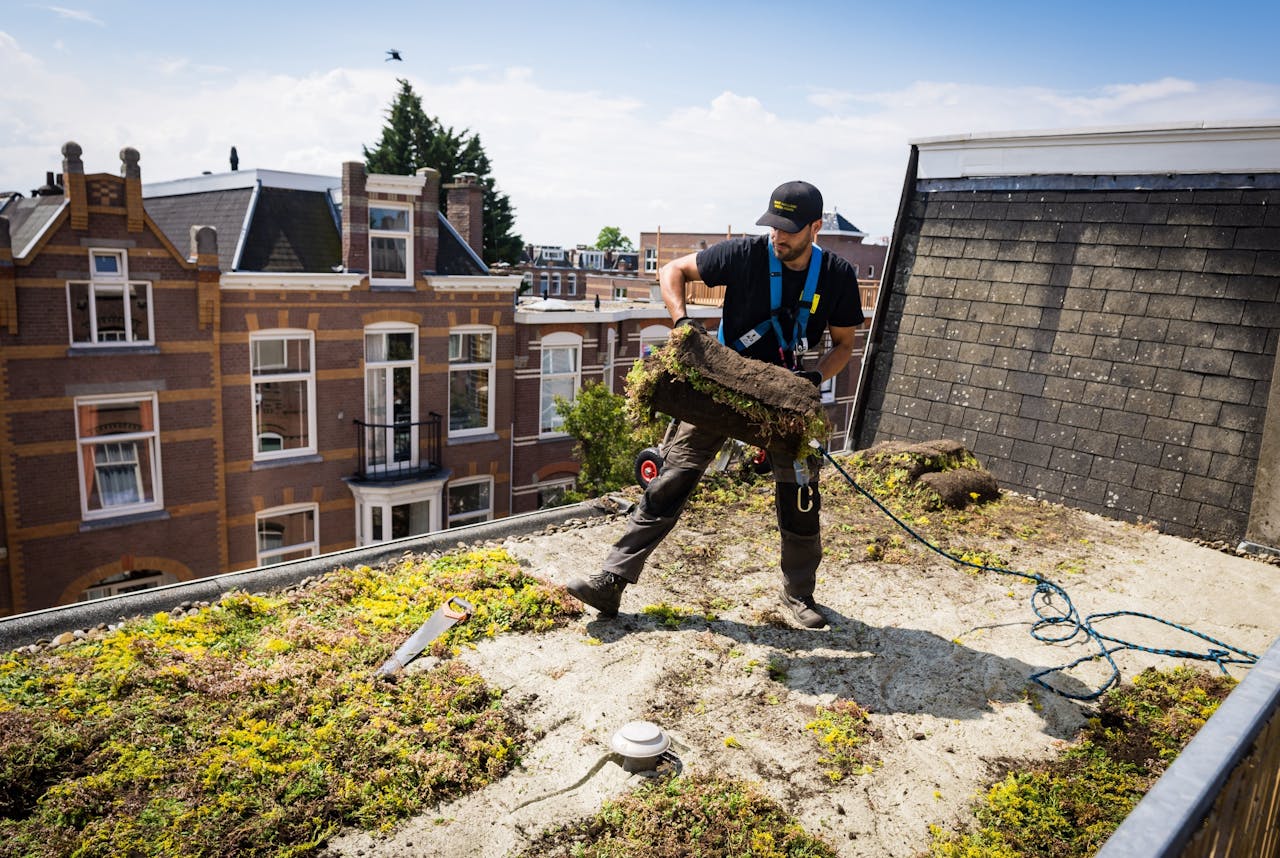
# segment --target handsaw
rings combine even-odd
[[[391,657],[378,668],[375,675],[381,677],[388,677],[404,667],[434,640],[454,625],[467,620],[474,611],[473,605],[461,597],[453,596],[435,611],[399,648]]]

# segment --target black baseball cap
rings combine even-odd
[[[799,232],[811,223],[822,218],[823,210],[823,200],[820,192],[814,185],[801,181],[791,181],[778,186],[772,193],[767,211],[756,221],[757,225],[772,227],[791,233]]]

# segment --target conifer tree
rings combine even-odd
[[[491,172],[491,165],[478,134],[443,126],[438,119],[427,114],[423,108],[421,100],[407,80],[398,79],[400,87],[387,113],[388,119],[375,148],[362,147],[366,166],[370,172],[397,175],[411,175],[424,165],[438,170],[441,175],[440,207],[444,211],[446,195],[444,185],[452,182],[459,173],[470,172],[476,174],[483,189],[483,257],[487,265],[501,261],[516,262],[524,245],[521,236],[513,232],[515,219],[514,210],[507,195],[499,191]]]

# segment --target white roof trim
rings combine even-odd
[[[520,275],[472,275],[438,276],[430,275],[425,278],[432,289],[447,291],[514,291],[518,289],[522,280]]]
[[[1190,122],[1173,124],[969,134],[911,140],[919,148],[918,179],[965,178],[982,176],[1237,173],[1280,173],[1280,119],[1232,122]]]
[[[62,201],[46,219],[44,224],[17,256],[14,259],[24,259],[29,255],[63,210],[67,208],[69,204],[69,200],[64,196]]]
[[[247,189],[257,184],[267,187],[294,190],[325,192],[341,186],[341,179],[337,177],[258,169],[190,177],[166,182],[143,183],[143,198],[164,197],[236,189]]]
[[[420,196],[425,187],[427,177],[423,175],[413,175],[409,176],[382,174],[371,174],[366,177],[365,193],[378,193]]]
[[[222,273],[220,280],[220,288],[228,290],[310,291],[327,291],[342,292],[349,291],[359,285],[365,278],[364,274],[344,273],[327,274],[313,273],[244,272],[236,271]]]

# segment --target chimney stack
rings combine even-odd
[[[458,173],[454,181],[446,185],[446,210],[449,221],[476,254],[483,259],[483,196],[484,190],[476,173]]]
[[[357,161],[343,162],[342,171],[342,260],[347,271],[364,274],[369,272],[369,239],[368,234],[369,218],[366,185],[367,175],[363,163]]]
[[[82,158],[82,149],[79,144],[73,141],[69,141],[62,146],[64,186],[70,209],[70,224],[73,230],[88,230],[88,209],[87,188]]]
[[[141,232],[144,224],[144,215],[141,176],[139,164],[140,154],[135,148],[127,147],[120,151],[121,165],[121,173],[124,179],[127,231],[132,232]]]

